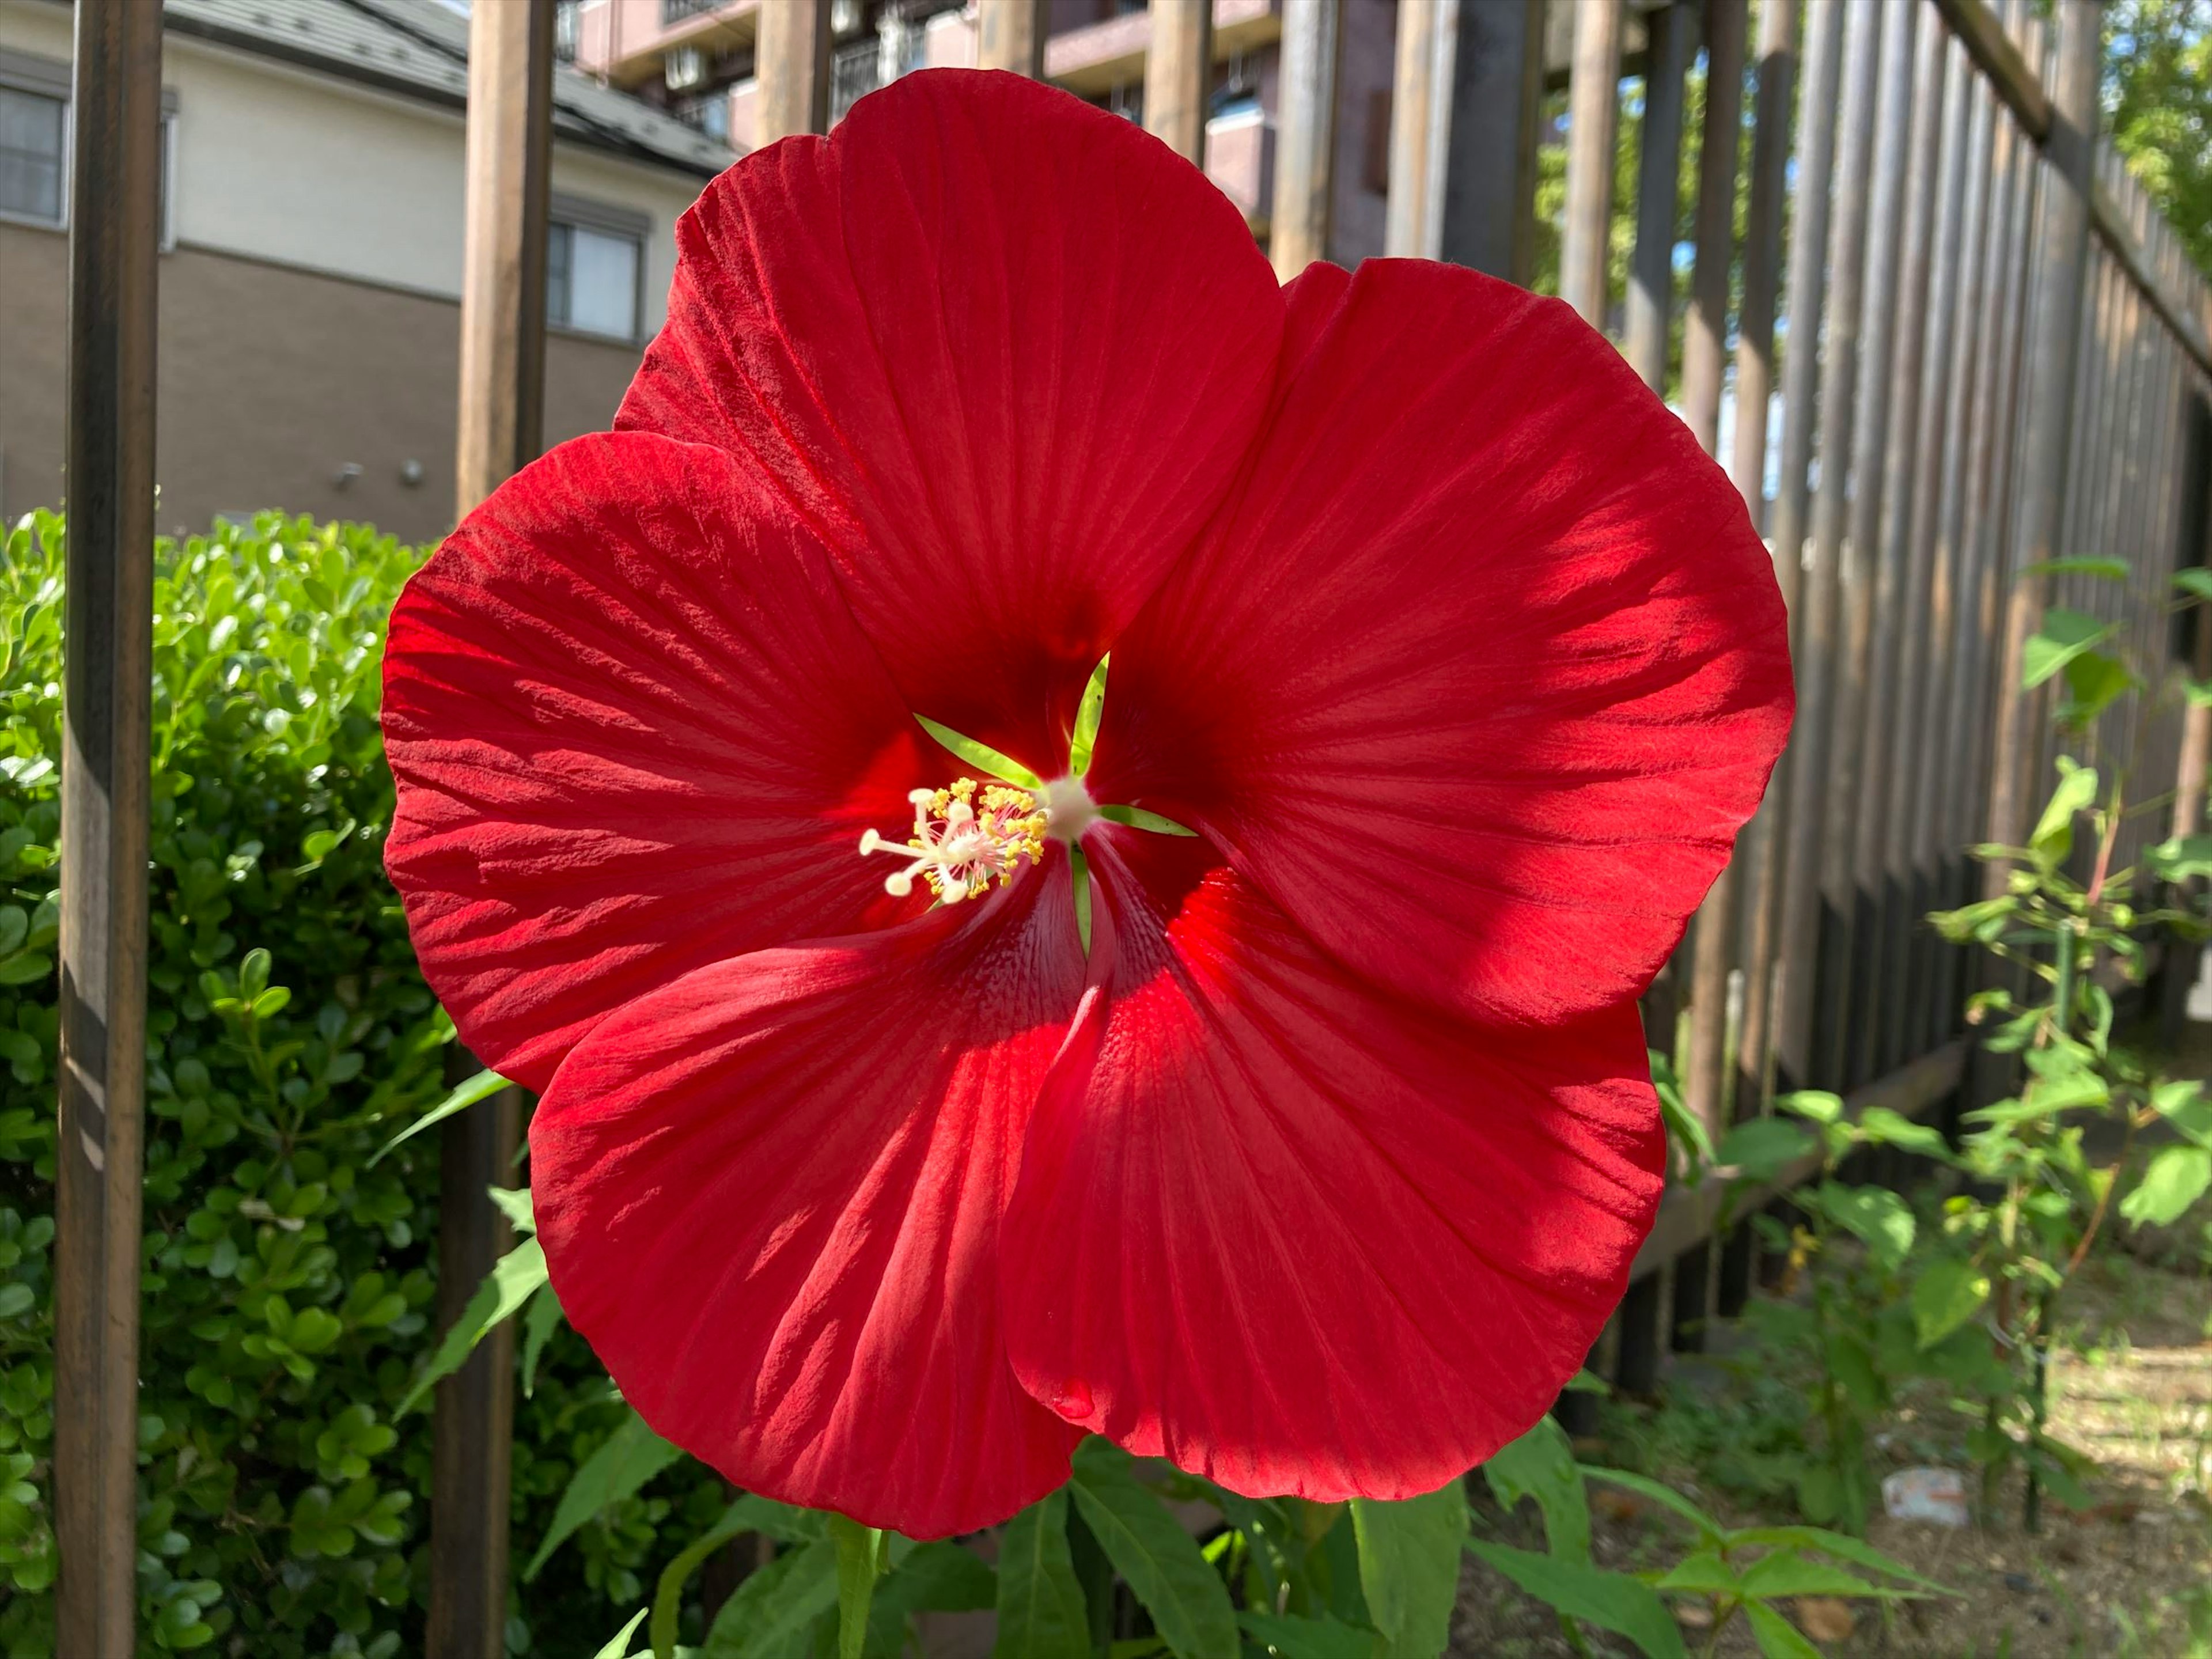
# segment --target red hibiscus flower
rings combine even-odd
[[[1557,302],[1433,263],[1317,266],[1280,289],[1237,214],[1198,172],[1123,120],[1004,75],[929,72],[863,100],[830,138],[784,141],[732,167],[684,217],[669,313],[610,433],[561,446],[474,512],[407,589],[391,624],[384,718],[401,797],[387,854],[428,975],[477,1054],[544,1095],[531,1130],[535,1210],[561,1302],[648,1424],[750,1489],[929,1537],[992,1523],[1058,1486],[1085,1430],[1251,1493],[1399,1498],[1437,1488],[1530,1425],[1585,1357],[1655,1212],[1663,1146],[1633,1000],[1671,951],[1762,791],[1791,707],[1784,618],[1768,559],[1727,481],[1603,341]],[[917,718],[1006,757],[995,781],[933,739]],[[1089,769],[1085,688],[1111,651]]]

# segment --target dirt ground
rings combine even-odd
[[[2002,1529],[1953,1528],[1876,1518],[1869,1540],[1958,1592],[1956,1598],[1904,1604],[1886,1614],[1876,1604],[1828,1602],[1799,1611],[1826,1654],[1925,1656],[1929,1659],[2045,1659],[2111,1655],[2144,1659],[2212,1659],[2212,1287],[2202,1268],[2173,1272],[2118,1255],[2092,1261],[2068,1291],[2075,1316],[2075,1346],[2054,1365],[2051,1432],[2098,1462],[2094,1507],[2078,1514],[2051,1507],[2039,1536],[2020,1531],[2018,1493],[2010,1495]],[[1680,1368],[1671,1404],[1656,1411],[1616,1408],[1596,1455],[1615,1459],[1646,1422],[1645,1463],[1733,1526],[1797,1519],[1784,1502],[1753,1503],[1699,1486],[1695,1467],[1668,1462],[1668,1412],[1704,1413],[1703,1444],[1726,1443],[1732,1427],[1755,1440],[1757,1400],[1747,1395],[1744,1368],[1694,1359]],[[1463,1583],[1452,1651],[1468,1659],[1537,1659],[1574,1653],[1551,1614],[1472,1560]],[[1628,1570],[1664,1565],[1682,1554],[1686,1528],[1662,1510],[1623,1494],[1594,1489],[1595,1548],[1601,1565]],[[1479,1510],[1476,1526],[1507,1543],[1543,1548],[1531,1505],[1516,1516]],[[1759,1651],[1739,1619],[1719,1638],[1684,1620],[1691,1653],[1754,1656]],[[1935,1461],[1908,1413],[1881,1449],[1897,1466]],[[1633,1652],[1593,1633],[1594,1653]]]

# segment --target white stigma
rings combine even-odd
[[[1009,880],[1023,858],[1034,864],[1040,858],[1047,817],[1030,793],[1002,785],[981,786],[964,777],[945,790],[915,789],[908,793],[915,811],[913,835],[903,843],[891,842],[872,829],[864,831],[858,850],[864,855],[880,852],[908,859],[907,867],[884,878],[884,890],[895,897],[908,896],[919,875],[945,904],[981,896],[994,882]]]
[[[1070,775],[1047,781],[1043,788],[1043,804],[1046,817],[1045,835],[1071,845],[1079,842],[1097,817],[1097,808],[1080,780]]]

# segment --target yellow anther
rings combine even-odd
[[[1033,865],[1041,858],[1048,816],[1027,791],[1000,785],[980,786],[975,779],[963,777],[942,790],[915,789],[908,797],[915,808],[914,832],[903,843],[893,843],[872,829],[864,833],[859,849],[863,854],[886,852],[909,860],[906,868],[885,878],[885,890],[896,897],[909,895],[919,874],[943,902],[951,903],[983,895],[995,879],[1004,884],[1024,858]]]

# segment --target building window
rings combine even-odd
[[[59,226],[63,222],[65,158],[66,103],[61,99],[0,84],[0,211]]]
[[[642,242],[638,234],[557,219],[550,225],[548,248],[548,322],[554,326],[624,341],[636,338]]]

